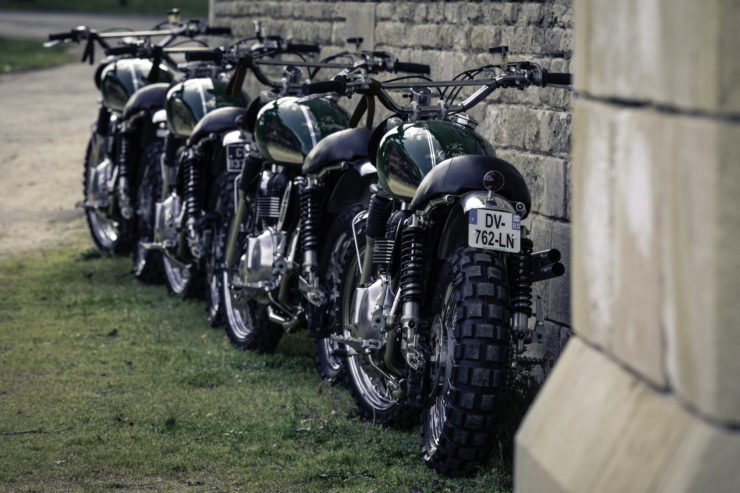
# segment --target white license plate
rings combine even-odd
[[[244,166],[246,157],[246,152],[244,144],[232,144],[226,146],[227,168],[228,172],[240,172]]]
[[[469,214],[468,245],[471,247],[517,253],[520,251],[520,216],[516,214],[485,209],[470,209]]]

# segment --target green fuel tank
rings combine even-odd
[[[335,132],[348,128],[349,122],[349,115],[333,100],[322,97],[283,97],[269,103],[260,109],[255,123],[255,139],[262,156],[273,163],[289,166],[300,166],[306,156],[321,139]]]
[[[175,85],[167,92],[165,107],[169,129],[175,135],[184,139],[191,135],[196,125],[206,114],[215,109],[225,107],[239,107],[246,108],[248,104],[248,96],[242,91],[239,97],[232,97],[227,90],[227,82],[222,79],[198,78],[186,80]]]
[[[108,64],[103,70],[100,77],[100,88],[103,100],[103,104],[111,110],[121,112],[129,99],[137,90],[149,84],[147,79],[153,64],[148,60],[123,58]],[[172,74],[165,65],[160,65],[157,82],[171,82]]]
[[[389,195],[402,200],[411,200],[423,178],[438,164],[447,159],[462,155],[473,155],[494,156],[493,148],[469,126],[447,121],[420,121],[400,125],[387,132],[380,141],[376,158],[376,162],[379,184]]]

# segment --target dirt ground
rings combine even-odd
[[[83,162],[90,126],[96,116],[98,94],[92,79],[95,67],[86,64],[76,63],[52,69],[0,75],[0,261],[18,253],[85,241],[86,224],[82,210],[73,206],[81,199]]]

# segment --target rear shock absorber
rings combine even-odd
[[[301,222],[300,243],[303,254],[301,289],[308,301],[317,306],[323,305],[326,300],[326,296],[319,286],[318,271],[318,256],[320,217],[321,194],[323,190],[322,184],[313,178],[307,177],[299,181],[299,197]]]
[[[319,243],[319,235],[320,195],[323,188],[310,178],[304,181],[300,188],[300,195],[301,239],[301,244],[305,259],[308,252],[313,252],[313,257],[316,256],[316,249]],[[309,262],[313,264],[314,258]],[[304,261],[304,269],[306,266],[306,261]]]
[[[176,161],[176,155],[178,144],[177,140],[173,135],[168,133],[165,137],[164,146],[164,151],[161,157],[162,189],[161,199],[164,200],[171,192],[177,181],[177,173],[178,169]]]
[[[200,214],[200,210],[199,198],[201,183],[201,172],[198,160],[192,149],[188,149],[183,156],[182,166],[184,219],[186,228],[186,235],[188,246],[193,257],[198,258],[202,257],[203,249],[198,240],[197,222]]]
[[[403,330],[404,342],[402,346],[408,365],[415,370],[419,370],[424,364],[423,356],[418,347],[418,327],[420,316],[420,305],[424,292],[424,249],[423,244],[426,231],[420,217],[415,214],[409,217],[405,222],[401,237],[401,258],[400,291],[401,301],[403,305],[402,311],[401,324]]]
[[[388,205],[390,204],[390,199],[375,192],[370,200],[366,224],[366,252],[362,262],[362,275],[360,281],[361,285],[365,283],[369,280],[372,269],[372,265],[375,261],[376,257],[376,252],[378,249],[385,250],[385,238],[386,223],[390,212]]]
[[[183,180],[183,201],[185,213],[184,217],[186,224],[190,223],[194,223],[198,216],[200,210],[199,203],[199,194],[201,175],[197,160],[192,150],[188,150],[184,157],[182,164]]]
[[[525,342],[528,342],[528,320],[532,313],[532,258],[533,244],[532,240],[523,236],[521,239],[521,249],[519,253],[510,257],[511,287],[511,298],[513,317],[513,329],[514,333],[517,338],[518,350],[523,351]]]
[[[125,219],[132,219],[134,212],[131,205],[130,188],[130,180],[132,164],[135,158],[134,154],[135,138],[135,130],[131,129],[125,123],[121,125],[120,140],[117,159],[118,169],[118,201],[121,214]]]

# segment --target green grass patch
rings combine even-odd
[[[130,259],[106,257],[70,248],[23,256],[0,264],[0,479],[0,489],[14,491],[106,491],[115,489],[169,491],[190,489],[213,491],[505,491],[511,488],[511,478],[500,452],[480,475],[466,479],[447,479],[426,468],[420,459],[418,430],[397,431],[361,421],[346,390],[321,383],[314,368],[312,342],[302,333],[284,337],[275,354],[264,355],[232,349],[223,331],[208,328],[202,302],[171,299],[163,287],[140,285],[130,273]]]
[[[28,10],[57,10],[99,12],[109,12],[133,14],[149,14],[160,15],[164,18],[168,10],[174,7],[180,8],[183,18],[208,15],[208,0],[92,0],[0,0],[0,8]]]
[[[49,67],[60,65],[70,61],[76,56],[63,45],[58,45],[51,48],[43,48],[43,41],[0,39],[0,73],[6,73],[25,70]]]

